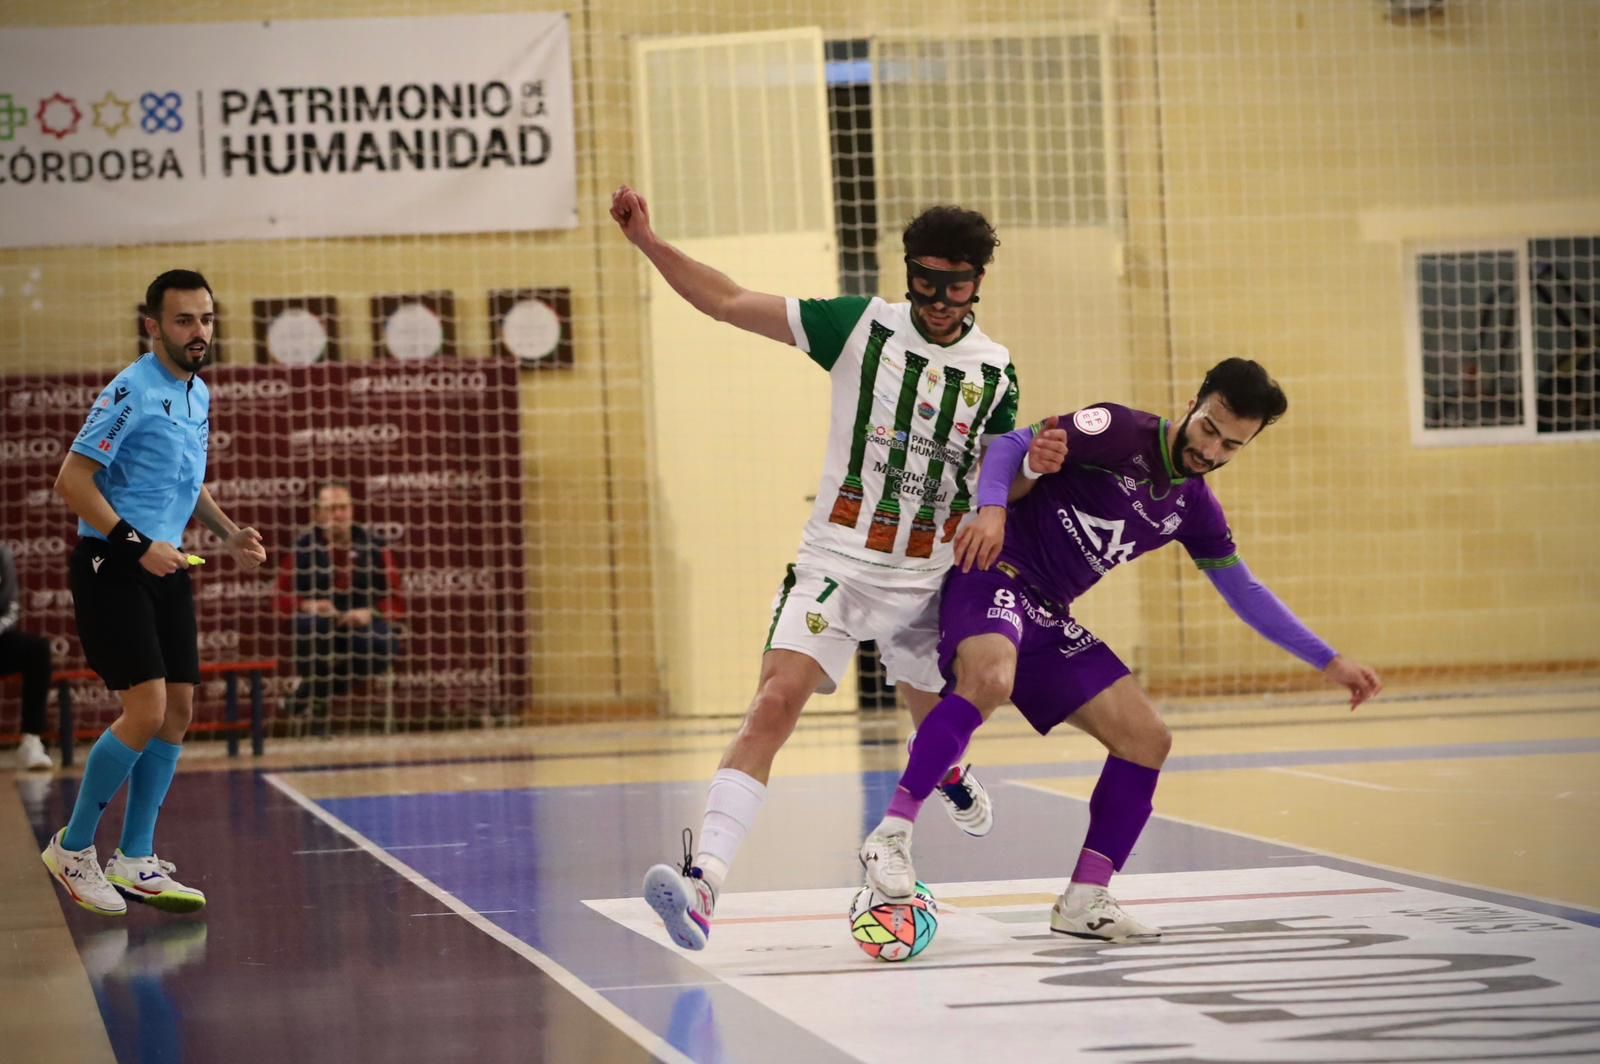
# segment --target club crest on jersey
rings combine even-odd
[[[1078,411],[1073,417],[1073,423],[1080,431],[1087,435],[1097,435],[1104,432],[1111,424],[1111,414],[1103,407],[1090,407]]]
[[[941,378],[937,369],[929,369],[926,374],[929,385],[936,388],[940,385]]]
[[[1181,523],[1183,518],[1181,514],[1174,513],[1167,516],[1164,520],[1161,526],[1161,534],[1168,536],[1173,535]]]
[[[811,612],[806,613],[806,625],[811,634],[815,635],[819,635],[828,628],[828,623],[819,613]]]
[[[974,406],[978,403],[982,395],[982,389],[977,383],[964,381],[959,388],[963,399],[967,405]]]

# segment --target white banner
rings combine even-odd
[[[11,247],[573,228],[577,223],[569,20],[560,13],[418,18],[0,30],[0,246]]]

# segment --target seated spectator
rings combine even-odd
[[[20,631],[21,599],[13,553],[6,547],[0,544],[0,677],[18,673],[22,674],[21,741],[16,751],[17,767],[23,770],[50,770],[52,761],[44,746],[42,736],[45,726],[47,697],[53,669],[50,643],[45,637]]]
[[[329,698],[347,691],[355,679],[380,675],[390,668],[398,637],[391,625],[404,611],[393,553],[378,537],[353,521],[354,508],[349,486],[335,482],[321,485],[315,498],[312,529],[298,539],[293,550],[285,557],[279,581],[278,608],[293,619],[294,653],[299,684],[287,703],[290,712],[298,715],[315,706],[317,716],[325,715]]]

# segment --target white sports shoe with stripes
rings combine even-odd
[[[908,899],[914,896],[917,879],[911,859],[909,831],[904,830],[886,829],[880,824],[864,841],[858,855],[868,883],[883,897],[893,899]]]
[[[1158,941],[1163,933],[1159,928],[1144,924],[1128,914],[1105,887],[1083,883],[1071,883],[1054,904],[1050,917],[1050,931],[1083,939],[1114,942],[1151,943]]]
[[[993,827],[993,807],[988,794],[973,772],[970,765],[953,767],[936,789],[943,800],[951,820],[967,834],[974,837],[986,836]]]
[[[185,885],[173,878],[176,866],[153,855],[141,857],[128,857],[118,848],[104,870],[106,879],[127,898],[166,912],[183,913],[197,911],[206,905],[205,894],[198,889]]]
[[[41,854],[41,859],[53,878],[77,905],[98,915],[114,916],[126,915],[127,903],[105,876],[100,867],[94,845],[79,851],[69,851],[62,846],[61,841],[66,829],[62,828],[52,838]]]

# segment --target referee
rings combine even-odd
[[[69,578],[81,646],[89,664],[120,698],[122,713],[91,749],[71,819],[40,855],[53,877],[79,906],[103,915],[125,915],[127,897],[170,912],[189,912],[205,906],[205,894],[174,879],[175,867],[154,855],[154,827],[178,762],[200,677],[197,632],[188,555],[177,546],[192,515],[217,535],[239,563],[253,569],[267,559],[258,531],[232,523],[204,487],[209,433],[209,390],[197,374],[209,355],[217,319],[210,285],[198,272],[175,270],[161,274],[148,286],[143,321],[153,349],[119,373],[99,395],[60,470],[54,488],[79,518],[80,540],[71,558]],[[94,843],[98,820],[125,780],[130,787],[119,848],[101,872]]]

